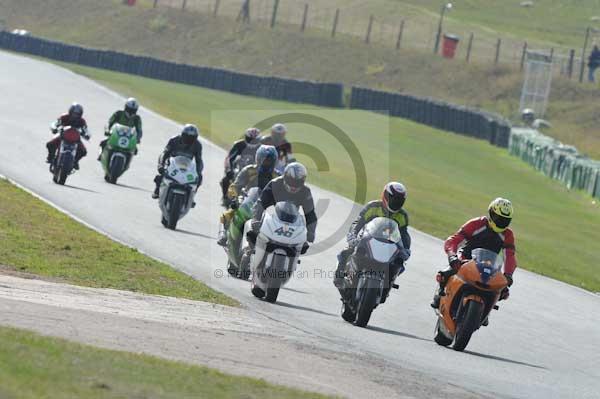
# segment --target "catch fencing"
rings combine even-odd
[[[311,81],[253,75],[229,70],[175,63],[149,57],[132,55],[108,50],[98,50],[27,36],[17,35],[2,31],[0,35],[0,48],[17,52],[21,52],[56,60],[168,81],[192,85],[239,94],[300,103],[305,103],[330,107],[343,107],[343,85],[339,83],[319,83]]]
[[[513,128],[510,138],[509,149],[510,154],[519,157],[547,176],[560,181],[570,189],[584,190],[593,197],[600,198],[600,162],[588,158],[580,154],[575,147],[566,145],[556,140],[544,135],[533,129],[523,128]]]
[[[509,121],[498,115],[481,110],[452,104],[429,98],[425,98],[399,93],[386,92],[365,88],[353,87],[351,95],[350,108],[386,112],[390,115],[407,119],[440,129],[488,141],[492,144],[504,148],[508,147],[511,130],[511,125]]]

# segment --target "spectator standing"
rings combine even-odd
[[[600,67],[600,50],[598,46],[599,45],[595,45],[589,57],[588,61],[588,65],[589,71],[588,78],[589,82],[595,82],[595,72],[598,67]]]

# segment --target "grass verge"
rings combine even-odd
[[[248,126],[270,112],[254,110],[302,110],[320,115],[338,125],[358,147],[368,166],[367,198],[377,198],[384,183],[389,179],[399,179],[408,185],[409,197],[406,206],[411,215],[411,225],[444,239],[468,219],[485,213],[488,203],[497,196],[506,196],[514,202],[516,209],[515,227],[520,267],[594,291],[600,290],[600,275],[595,271],[600,237],[600,208],[592,198],[580,192],[570,192],[563,186],[540,174],[518,159],[510,156],[505,149],[493,147],[482,141],[440,131],[404,120],[362,111],[336,111],[248,97],[68,64],[73,71],[89,77],[126,95],[135,95],[146,106],[177,121],[191,121],[198,124],[211,140],[222,146],[228,146]],[[325,142],[322,130],[299,124],[290,124],[290,140],[316,144],[323,150],[333,147],[327,154],[331,171],[318,174],[312,161],[303,156],[297,157],[309,166],[310,182],[352,198],[355,187],[351,161],[344,152],[335,150],[335,143]],[[391,133],[389,137],[384,132],[388,127]],[[226,113],[230,110],[243,111]]]
[[[165,360],[150,356],[95,348],[58,339],[45,337],[22,330],[0,327],[0,398],[34,398],[207,398],[215,399],[226,398],[250,399],[255,398],[280,398],[284,399],[301,398],[324,398],[325,396],[269,384],[262,380],[224,374],[213,369]]]
[[[228,305],[237,305],[236,301],[210,288],[204,284],[162,263],[148,257],[131,248],[121,245],[77,222],[40,200],[13,185],[6,180],[0,178],[0,243],[0,262],[9,268],[19,272],[29,273],[78,285],[102,288],[111,288],[160,295],[179,297]]]

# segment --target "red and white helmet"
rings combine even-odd
[[[256,142],[259,138],[261,133],[259,129],[252,127],[246,130],[244,135],[246,143],[252,143]]]
[[[391,182],[386,184],[383,190],[382,195],[382,201],[384,208],[390,212],[395,213],[399,212],[402,208],[406,199],[407,193],[405,186],[401,183],[397,182]]]

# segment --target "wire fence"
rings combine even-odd
[[[236,18],[238,22],[264,26],[276,29],[281,27],[320,35],[335,40],[336,36],[343,35],[370,44],[385,46],[395,49],[411,49],[430,52],[434,52],[439,26],[435,18],[419,16],[398,17],[397,15],[369,15],[348,7],[325,6],[323,2],[314,0],[299,1],[295,0],[147,0],[155,7],[169,7],[188,9],[218,17],[222,16]],[[492,32],[480,31],[474,32],[464,25],[447,21],[441,30],[440,41],[443,42],[446,32],[455,36],[460,40],[452,57],[467,62],[487,63],[494,65],[506,65],[522,69],[526,52],[542,53],[553,58],[553,74],[578,79],[582,64],[588,54],[582,54],[581,49],[577,50],[566,47],[551,47],[514,37],[499,37]],[[443,43],[439,47],[439,52],[443,53]]]

